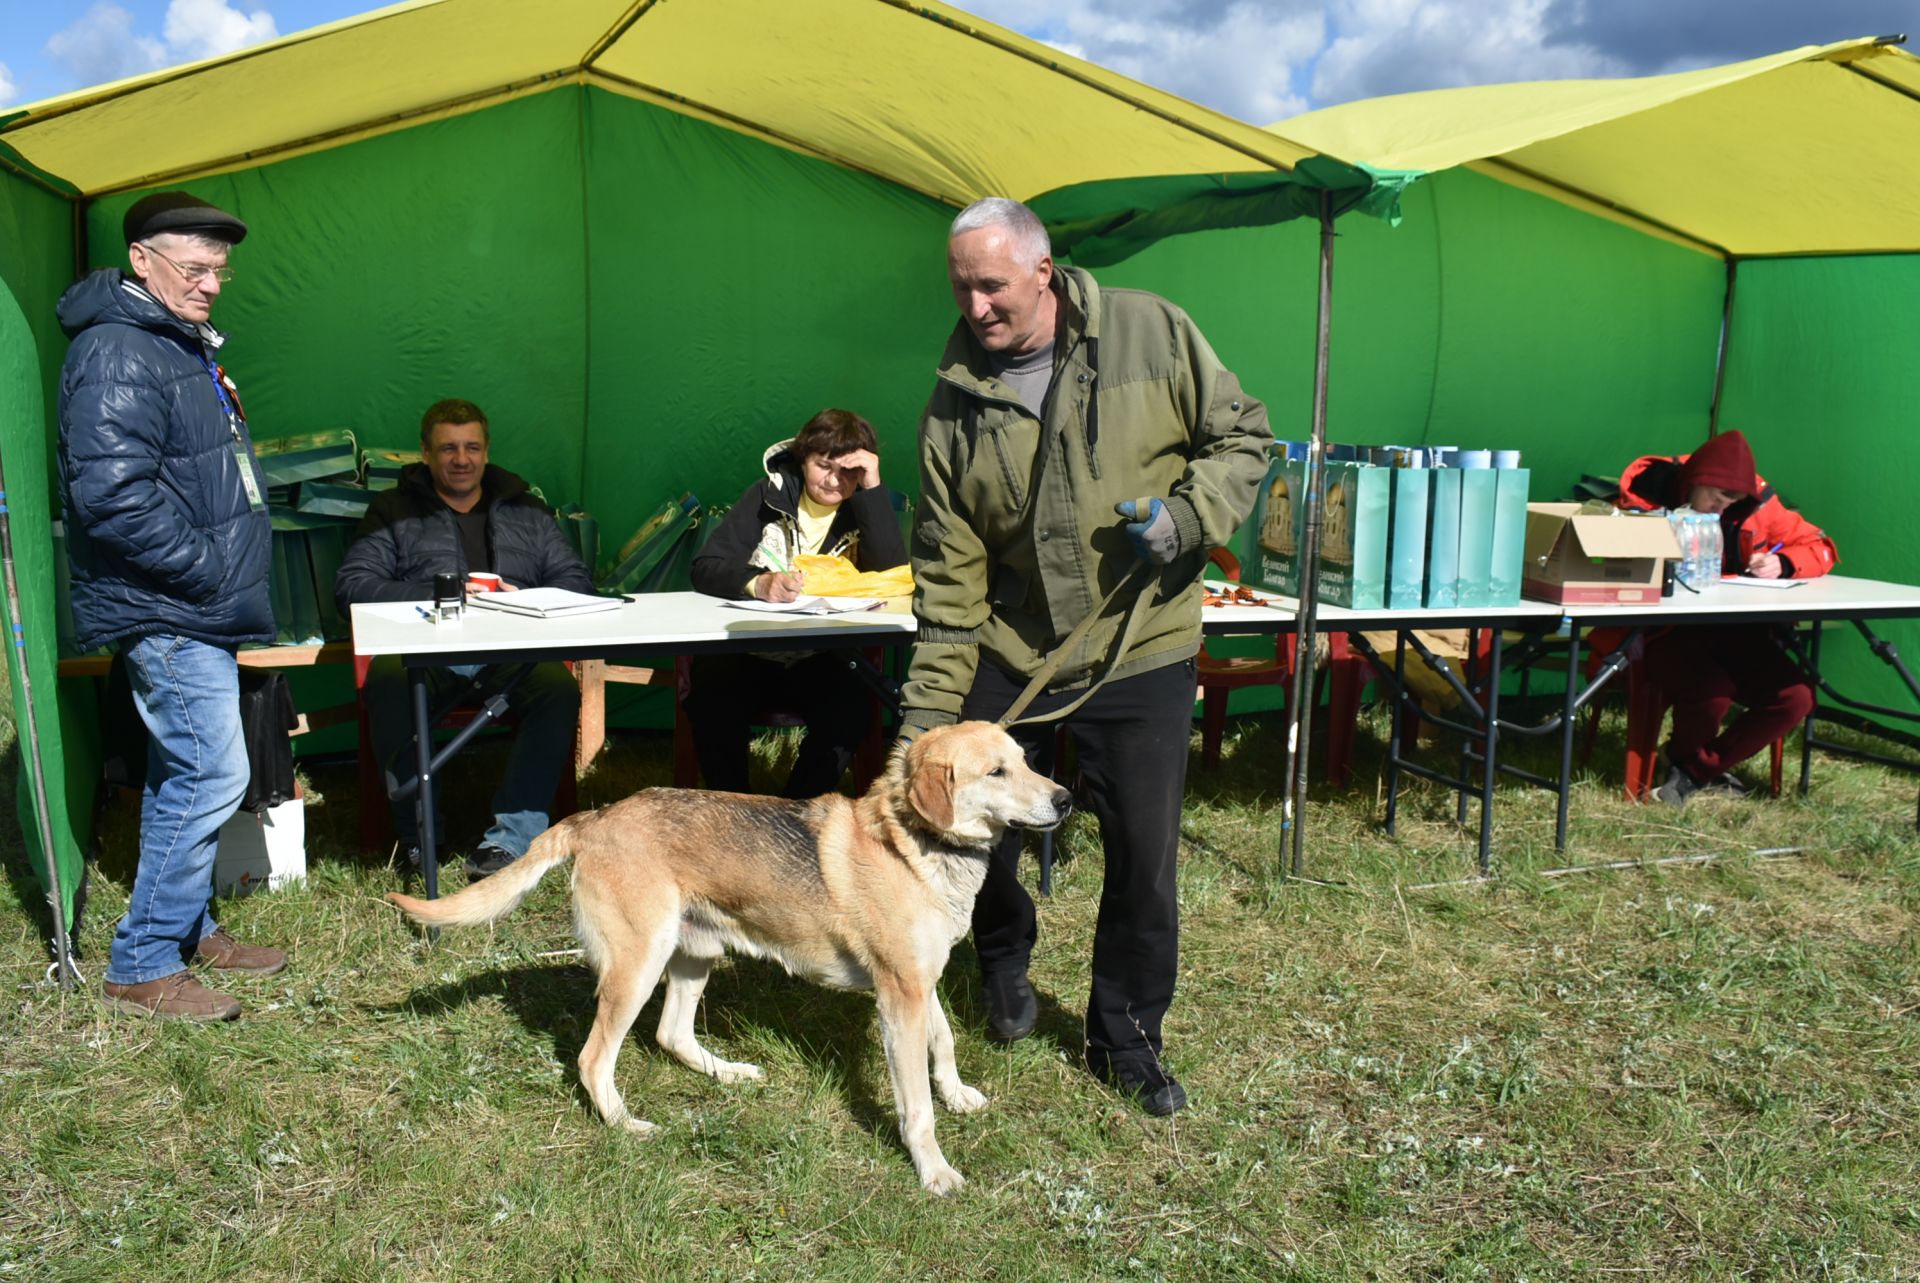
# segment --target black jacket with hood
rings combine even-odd
[[[72,576],[72,601],[77,643],[84,650],[149,634],[177,635],[230,649],[247,642],[272,641],[275,632],[268,583],[272,539],[267,511],[248,496],[265,493],[245,421],[227,416],[209,364],[225,339],[210,327],[181,319],[118,269],[102,269],[73,284],[57,303],[58,320],[71,339],[59,387],[59,467]]]
[[[336,578],[336,597],[343,613],[354,603],[431,599],[434,575],[446,573],[464,576],[472,569],[490,570],[518,588],[555,587],[589,594],[595,590],[590,574],[561,531],[550,510],[519,476],[489,463],[482,480],[492,566],[469,567],[454,512],[438,497],[426,464],[410,464],[403,468],[397,486],[377,496],[357,529]]]
[[[763,549],[772,547],[790,567],[798,549],[798,507],[803,488],[801,461],[791,453],[791,438],[770,446],[762,456],[766,476],[746,489],[691,564],[690,575],[696,591],[727,599],[749,598],[748,584],[758,573],[775,569]],[[819,554],[846,557],[862,572],[889,570],[907,562],[906,547],[885,486],[876,486],[857,492],[839,505]]]

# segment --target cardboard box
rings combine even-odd
[[[215,894],[244,895],[260,889],[276,889],[306,877],[304,797],[296,797],[260,812],[240,810],[219,829],[214,870]]]
[[[1664,563],[1680,555],[1678,542],[1664,515],[1584,514],[1575,503],[1540,503],[1527,506],[1524,590],[1526,597],[1564,604],[1628,603],[1649,604],[1660,602]]]

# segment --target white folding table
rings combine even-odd
[[[434,820],[435,773],[506,707],[504,692],[449,744],[433,753],[426,673],[429,669],[447,666],[615,658],[643,653],[701,654],[905,645],[915,636],[915,621],[908,612],[877,610],[820,615],[760,612],[731,606],[722,600],[691,592],[643,594],[609,610],[541,619],[469,606],[458,624],[435,623],[421,602],[358,604],[352,607],[353,651],[356,656],[398,656],[407,669],[416,743],[423,882],[428,899],[437,896],[437,835]]]

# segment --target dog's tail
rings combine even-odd
[[[499,871],[453,895],[428,901],[395,892],[384,897],[416,921],[431,926],[465,926],[489,923],[507,915],[519,905],[549,869],[568,860],[573,853],[573,819],[565,820],[551,827],[535,839],[523,855]]]

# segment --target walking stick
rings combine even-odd
[[[42,767],[24,623],[21,616],[4,471],[4,461],[0,459],[0,562],[4,567],[5,596],[22,696],[17,714],[33,796],[35,816],[45,868],[47,894],[53,926],[52,946],[53,960],[46,971],[49,979],[56,977],[63,990],[74,990],[79,978],[72,959],[66,916],[66,903],[54,842],[54,836]]]

